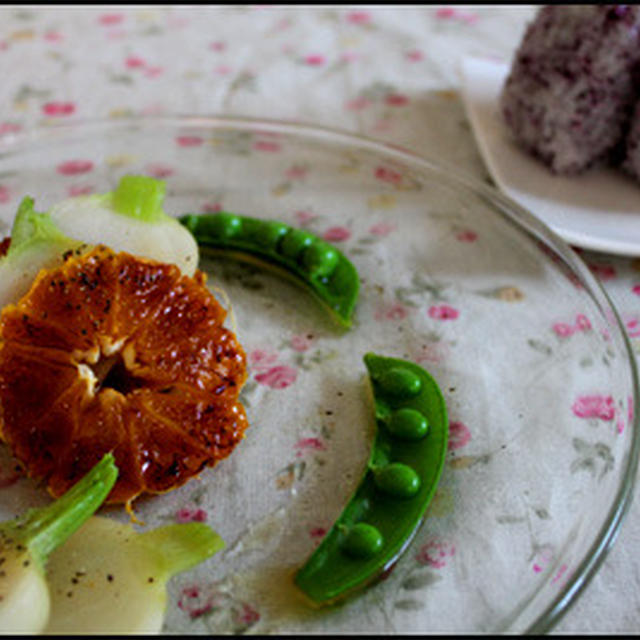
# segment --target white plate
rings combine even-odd
[[[579,247],[629,256],[640,256],[640,184],[618,169],[599,169],[577,177],[562,177],[551,174],[546,166],[517,147],[502,123],[498,109],[498,97],[509,69],[507,64],[486,59],[465,58],[461,64],[462,89],[467,113],[482,155],[498,187],[507,195],[537,216],[568,242]]]

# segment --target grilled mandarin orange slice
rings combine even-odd
[[[120,473],[107,503],[129,503],[141,493],[162,493],[178,487],[201,470],[228,456],[243,436],[248,423],[238,396],[246,377],[246,355],[232,332],[222,326],[226,313],[206,287],[204,273],[197,271],[194,277],[183,276],[177,267],[98,246],[83,255],[71,255],[60,267],[40,272],[28,293],[15,304],[7,305],[0,316],[0,434],[31,477],[45,480],[54,498],[62,494],[111,450]]]

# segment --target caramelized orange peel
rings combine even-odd
[[[177,267],[98,246],[87,253],[69,258],[61,266],[39,272],[29,292],[16,303],[7,305],[0,316],[0,403],[2,410],[1,436],[32,477],[45,479],[52,495],[59,495],[107,451],[113,451],[120,474],[107,502],[127,503],[143,492],[164,494],[231,453],[243,436],[248,423],[238,396],[247,374],[245,353],[232,332],[223,326],[226,313],[205,284],[205,275],[198,271],[193,278],[181,274]]]
[[[32,198],[24,198],[14,222],[9,250],[0,260],[0,359],[0,435],[32,477],[44,479],[53,497],[59,495],[107,451],[113,451],[120,474],[107,502],[125,503],[133,515],[132,502],[141,492],[165,493],[227,456],[244,435],[246,416],[237,398],[246,378],[245,355],[234,334],[223,326],[226,313],[206,286],[206,275],[197,270],[197,244],[188,230],[162,210],[165,183],[145,176],[125,176],[113,192],[67,199],[44,213],[35,212]],[[2,285],[2,273],[15,276],[16,263],[22,271],[19,288]],[[152,242],[161,236],[169,245]],[[95,242],[96,229],[103,241]],[[73,219],[73,233],[66,232]]]

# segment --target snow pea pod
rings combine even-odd
[[[192,233],[200,246],[233,258],[268,266],[306,286],[341,325],[348,328],[352,323],[352,314],[359,294],[359,276],[353,264],[335,247],[307,231],[291,227],[285,223],[242,216],[226,212],[221,212],[214,214],[186,214],[178,219]]]
[[[345,508],[321,543],[295,575],[294,582],[315,605],[331,604],[369,584],[395,563],[414,535],[436,490],[444,464],[448,438],[448,420],[444,397],[433,377],[421,367],[411,362],[368,353],[364,357],[372,389],[375,410],[376,432],[366,471]]]

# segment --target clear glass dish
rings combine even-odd
[[[341,331],[308,293],[293,284],[257,267],[201,255],[210,286],[229,304],[251,370],[243,394],[251,426],[234,454],[176,491],[135,502],[136,516],[148,526],[191,519],[207,521],[227,542],[226,550],[170,582],[166,633],[540,633],[551,629],[595,572],[614,539],[630,500],[638,453],[638,378],[629,343],[608,297],[580,259],[540,221],[492,189],[399,148],[331,130],[284,123],[220,118],[173,118],[81,123],[0,138],[0,217],[6,234],[21,196],[32,195],[39,211],[70,195],[110,190],[124,173],[145,173],[167,180],[166,210],[174,215],[223,210],[300,225],[336,243],[359,269],[363,283],[352,330]],[[290,579],[340,513],[363,473],[373,432],[373,419],[362,356],[368,351],[414,360],[430,371],[444,391],[450,418],[450,449],[438,492],[416,537],[386,578],[339,607],[312,611],[299,597]],[[0,450],[0,510],[7,518],[22,508],[48,502],[44,488],[14,472],[9,451]],[[112,507],[107,515],[126,521],[129,515]]]

